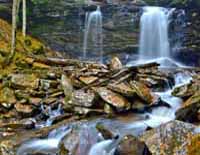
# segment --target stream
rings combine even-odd
[[[155,128],[163,124],[175,119],[175,112],[180,106],[183,101],[179,98],[175,97],[171,95],[172,90],[176,87],[190,82],[192,79],[192,73],[187,71],[183,72],[180,71],[174,74],[174,78],[175,84],[171,87],[168,85],[165,91],[161,92],[153,92],[160,97],[162,101],[167,102],[168,106],[162,106],[153,107],[144,112],[136,113],[129,114],[125,116],[120,116],[114,119],[110,119],[100,118],[94,120],[88,121],[70,123],[66,126],[62,126],[50,132],[47,138],[41,139],[31,139],[23,144],[18,148],[17,155],[27,155],[36,153],[40,153],[54,155],[59,152],[59,146],[62,144],[67,145],[72,150],[76,147],[75,152],[72,153],[75,155],[115,155],[115,150],[121,138],[126,135],[133,135],[138,136],[148,128]],[[116,136],[112,139],[104,140],[101,134],[97,131],[96,126],[99,123],[103,125]],[[53,112],[49,111],[49,113],[51,116],[46,122],[42,124],[38,124],[38,129],[46,126],[50,126],[52,119],[60,114],[60,106],[59,109]],[[70,140],[70,138],[67,139],[66,137],[73,135],[75,130],[76,136]],[[78,142],[78,146],[75,145],[76,141]]]

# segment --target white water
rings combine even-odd
[[[115,149],[116,143],[117,145],[117,140],[113,139],[115,140],[108,140],[102,141],[94,145],[89,152],[89,154],[87,155],[114,155]]]
[[[170,13],[167,9],[159,7],[144,7],[143,10],[144,11],[141,17],[140,26],[140,38],[139,55],[139,59],[149,59],[163,57],[170,57],[170,49],[168,35],[168,18]]]
[[[43,153],[56,154],[57,152],[58,146],[60,142],[64,136],[70,133],[71,129],[71,128],[66,127],[62,127],[50,133],[47,139],[34,139],[27,142],[26,142],[21,146],[20,147],[17,152],[17,155],[27,155],[28,153],[32,153],[36,152]]]
[[[99,6],[98,6],[96,11],[90,12],[91,13],[86,13],[85,28],[84,36],[83,49],[83,56],[85,60],[87,58],[89,54],[88,52],[92,52],[99,53],[100,62],[101,60],[102,62],[103,50],[103,42],[102,25],[102,14]]]
[[[42,122],[40,122],[36,123],[36,128],[40,128],[47,127],[51,126],[55,118],[59,116],[60,114],[61,116],[61,104],[59,104],[57,109],[52,110],[51,107],[47,107],[47,109],[45,109],[43,105],[41,106],[42,112],[47,114],[49,117],[46,121]]]

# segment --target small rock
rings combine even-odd
[[[40,84],[42,89],[44,90],[48,90],[50,88],[56,88],[58,84],[58,82],[53,80],[40,79]]]
[[[114,57],[114,59],[113,57],[111,61],[110,68],[112,70],[118,70],[122,69],[123,66],[121,62],[118,57]]]
[[[181,108],[177,110],[176,115],[176,119],[184,121],[194,122],[198,120],[198,112],[200,108],[200,92],[198,92],[191,97],[185,102],[183,104]]]
[[[0,105],[7,109],[11,108],[11,107],[15,102],[16,104],[16,98],[14,94],[14,91],[11,89],[7,87],[5,87],[1,90],[0,91]]]
[[[100,132],[104,139],[112,139],[114,136],[112,132],[104,127],[101,123],[99,123],[96,125],[96,130],[97,128],[98,132]]]
[[[16,111],[24,116],[32,116],[34,112],[34,110],[33,106],[25,104],[24,104],[19,103],[15,104],[15,107]]]
[[[51,67],[49,66],[48,65],[36,62],[35,62],[32,64],[34,68],[41,69],[49,69]]]
[[[86,77],[81,76],[79,79],[80,79],[80,81],[87,85],[88,85],[96,81],[98,78],[94,76],[90,76]]]

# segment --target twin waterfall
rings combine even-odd
[[[100,60],[102,63],[103,55],[103,43],[102,26],[102,14],[99,6],[98,6],[96,11],[91,12],[86,14],[85,25],[84,39],[83,46],[83,57],[84,59],[88,58],[88,53],[89,51],[91,56],[92,54],[93,53],[99,53],[100,55]]]
[[[144,11],[141,18],[140,25],[141,23],[140,38],[139,55],[139,59],[151,59],[163,57],[170,57],[170,51],[168,35],[168,10],[164,8],[156,7],[144,7]]]
[[[170,56],[170,48],[168,34],[168,27],[170,12],[169,10],[164,8],[158,7],[144,7],[143,9],[143,13],[140,20],[140,30],[139,53],[139,61],[155,59],[160,58],[169,58]],[[86,13],[85,24],[84,38],[83,45],[83,59],[88,59],[92,57],[92,56],[97,57],[98,57],[98,60],[103,61],[103,44],[102,21],[102,15],[99,5],[96,10],[88,13]],[[97,54],[99,55],[94,55]]]

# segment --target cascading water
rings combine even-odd
[[[102,14],[99,6],[98,6],[96,11],[94,11],[90,13],[86,13],[85,26],[84,38],[83,47],[83,57],[85,60],[88,56],[88,52],[92,52],[97,53],[100,55],[100,61],[102,61],[103,49],[103,42],[102,25]]]
[[[159,7],[144,7],[143,9],[144,11],[141,17],[141,22],[140,20],[141,27],[140,38],[139,57],[139,59],[150,59],[164,57],[170,57],[170,50],[168,36],[168,22],[169,12],[167,9]]]

